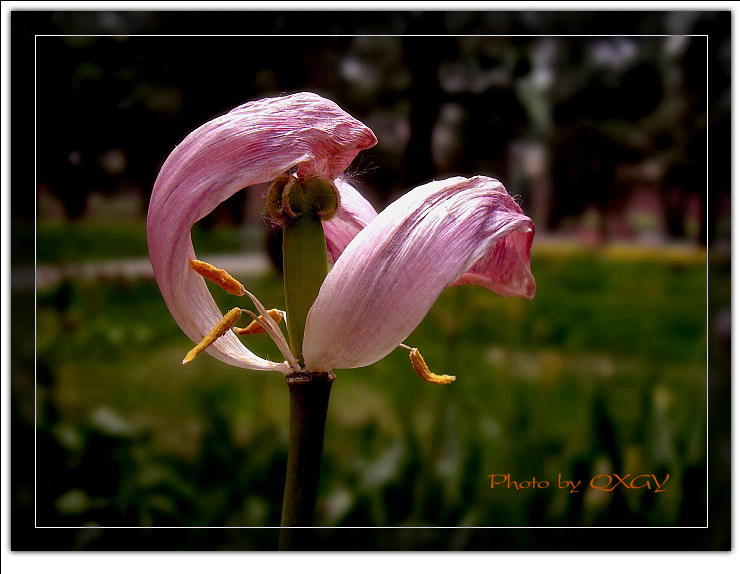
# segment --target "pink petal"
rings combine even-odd
[[[190,234],[192,225],[212,211],[218,204],[245,187],[269,181],[296,166],[305,175],[317,175],[333,180],[349,165],[359,151],[375,145],[376,139],[371,130],[339,108],[336,104],[315,94],[300,93],[295,95],[261,100],[245,104],[195,130],[173,151],[164,163],[153,189],[147,220],[147,232],[150,256],[154,273],[167,305],[176,322],[193,341],[200,341],[222,316],[206,287],[204,279],[189,268],[188,260],[195,257]],[[284,365],[258,358],[245,348],[233,333],[229,332],[208,349],[209,353],[228,364],[251,369],[284,371]]]
[[[328,275],[308,315],[303,350],[307,368],[312,371],[359,367],[378,361],[404,341],[418,325],[446,286],[467,281],[475,272],[476,282],[502,294],[514,294],[530,297],[534,296],[535,286],[529,267],[529,251],[535,226],[497,180],[479,176],[470,179],[456,178],[426,184],[406,194],[385,209],[348,245]]]
[[[342,179],[338,179],[334,182],[340,194],[341,208],[332,220],[323,222],[323,227],[326,238],[328,258],[334,263],[354,237],[378,215],[370,203],[353,187]]]
[[[498,241],[486,256],[482,258],[457,280],[453,285],[477,284],[505,296],[512,295],[533,298],[535,293],[535,282],[530,270],[530,250],[534,237],[534,233],[513,233]]]

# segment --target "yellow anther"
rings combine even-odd
[[[230,294],[240,296],[246,293],[244,286],[227,272],[212,265],[202,261],[190,259],[189,264],[192,269],[202,276],[210,280]]]
[[[242,311],[238,307],[229,311],[216,325],[207,336],[190,351],[186,355],[181,364],[186,364],[192,361],[195,357],[227,332],[236,322],[240,318]]]
[[[259,323],[257,320],[253,320],[248,326],[241,328],[236,327],[232,330],[238,335],[244,335],[261,334],[266,332],[264,328]],[[276,309],[267,310],[268,315],[277,323],[279,323],[283,317],[283,311]],[[264,319],[261,314],[259,317],[260,320]]]
[[[410,354],[410,359],[415,370],[425,381],[440,385],[449,384],[455,380],[456,376],[444,375],[438,375],[430,371],[424,359],[419,352],[417,348],[412,348]]]

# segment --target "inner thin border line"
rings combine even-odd
[[[37,232],[37,137],[37,39],[43,37],[67,38],[72,37],[89,37],[102,38],[111,37],[144,38],[220,37],[419,37],[485,37],[590,38],[617,37],[623,38],[704,37],[706,41],[706,171],[706,201],[705,296],[706,323],[705,328],[705,454],[706,476],[706,524],[702,526],[476,526],[328,526],[290,527],[305,529],[500,529],[685,529],[709,529],[709,463],[708,459],[709,417],[709,385],[708,380],[709,358],[709,247],[708,243],[709,229],[709,51],[708,34],[599,34],[595,35],[577,34],[433,34],[406,35],[398,34],[258,34],[248,35],[228,34],[224,35],[210,34],[173,34],[169,35],[159,34],[35,34],[34,39],[34,177],[34,227]],[[37,434],[38,430],[37,373],[37,361],[34,362],[34,529],[41,529],[280,529],[282,526],[103,526],[38,526],[37,521]],[[34,233],[34,351],[37,352],[37,279],[36,275],[37,261],[37,233]]]

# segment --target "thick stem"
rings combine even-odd
[[[319,479],[326,417],[332,382],[335,377],[331,374],[323,373],[309,375],[300,374],[286,378],[290,394],[290,426],[288,460],[282,514],[279,550],[294,550],[299,548],[301,533],[306,531],[290,527],[312,526]]]
[[[290,426],[288,460],[281,523],[280,550],[300,549],[307,531],[296,527],[312,527],[319,480],[326,417],[333,376],[327,373],[307,373],[303,371],[286,377],[290,393]],[[312,180],[304,182],[311,193],[306,194],[302,186],[291,180],[282,191],[280,205],[290,217],[283,217],[283,263],[287,326],[291,350],[297,361],[303,363],[302,351],[304,331],[308,313],[328,272],[326,242],[317,206],[323,206],[320,193],[325,187]],[[336,198],[332,192],[330,199]]]
[[[302,350],[303,338],[307,314],[317,295],[328,270],[326,243],[319,215],[311,214],[299,215],[296,219],[288,219],[283,225],[283,265],[288,333],[291,350],[297,361],[303,363]]]

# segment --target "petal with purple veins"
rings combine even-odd
[[[390,353],[416,328],[446,286],[480,277],[476,282],[504,295],[534,296],[535,284],[529,268],[529,250],[535,226],[497,180],[479,176],[470,179],[453,178],[420,186],[396,200],[367,225],[347,246],[328,275],[308,315],[303,350],[307,369],[314,371],[359,367],[374,363]]]
[[[227,198],[247,186],[270,181],[288,170],[295,168],[303,175],[316,175],[332,180],[338,177],[360,151],[376,144],[376,139],[371,130],[342,110],[332,102],[314,94],[302,93],[250,102],[212,120],[194,131],[179,144],[166,160],[155,183],[147,217],[147,234],[150,256],[155,276],[166,303],[176,322],[194,342],[200,341],[222,317],[202,277],[189,268],[189,259],[196,259],[190,235],[191,227]],[[286,365],[258,358],[247,349],[230,330],[208,348],[207,352],[228,364],[249,369],[286,371]]]

